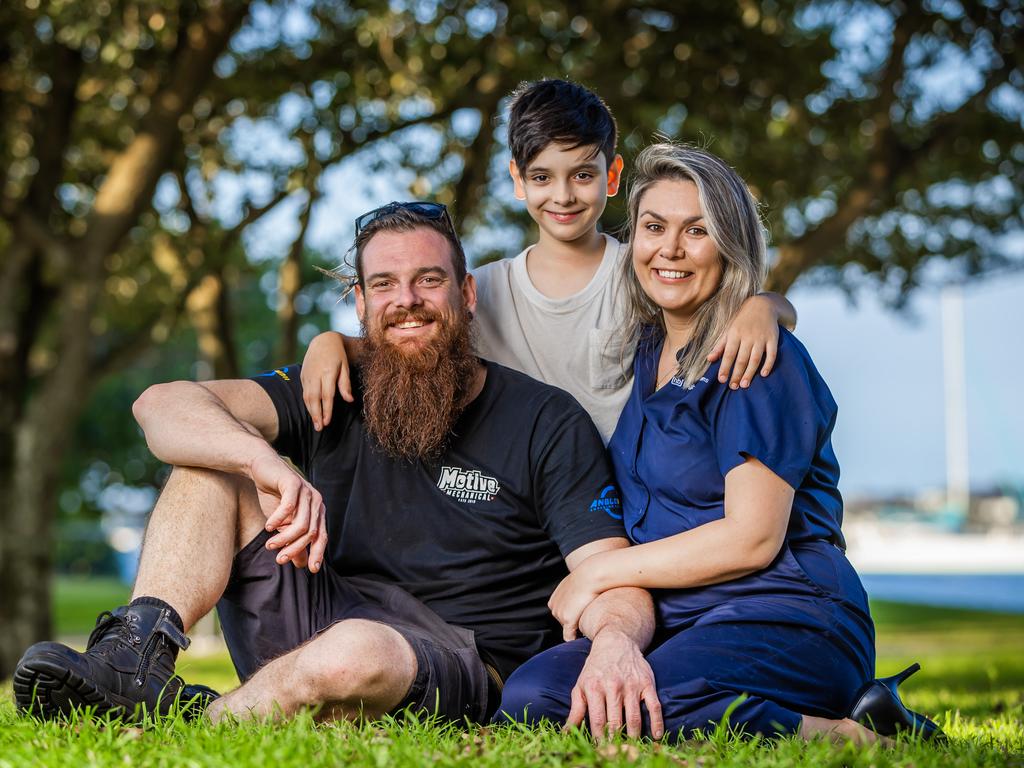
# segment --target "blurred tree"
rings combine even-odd
[[[411,139],[405,145],[405,163],[421,172],[414,189],[454,202],[468,230],[511,223],[522,232],[530,227],[524,212],[509,200],[502,136],[491,131],[501,96],[522,79],[568,75],[594,88],[609,103],[623,131],[622,148],[627,160],[657,134],[709,146],[737,167],[761,198],[778,253],[769,286],[784,292],[807,271],[853,288],[872,280],[898,305],[938,259],[951,262],[941,275],[948,279],[1024,264],[1020,246],[1006,235],[1021,231],[1024,200],[1024,75],[1021,39],[1024,5],[1018,0],[963,3],[842,0],[739,2],[539,2],[512,0],[504,3],[450,2],[406,44],[410,51],[435,51],[440,36],[447,62],[477,61],[482,69],[476,84],[498,87],[475,95],[475,120],[451,121],[436,153],[424,153],[422,142]],[[480,239],[485,260],[518,252],[525,240],[491,245]],[[605,223],[622,223],[622,200],[612,204]]]
[[[63,461],[81,411],[97,382],[168,339],[184,314],[191,320],[207,371],[230,375],[239,371],[228,297],[232,284],[249,270],[240,236],[245,229],[294,193],[315,199],[318,174],[356,149],[401,128],[441,118],[428,98],[416,99],[416,84],[388,81],[369,32],[387,5],[361,10],[329,2],[254,4],[240,0],[192,2],[99,2],[86,5],[26,0],[0,6],[0,101],[7,118],[0,127],[0,254],[0,528],[0,625],[0,678],[6,676],[27,644],[49,634],[49,578],[53,552],[52,525]],[[231,131],[258,131],[262,120],[309,150],[306,156],[271,157],[263,146],[245,152]],[[216,183],[234,175],[243,194],[230,209],[218,204]],[[295,301],[300,289],[289,270],[283,289]],[[331,117],[318,121],[314,108]]]
[[[49,574],[55,482],[68,439],[91,381],[126,349],[127,342],[109,344],[109,321],[100,313],[105,287],[112,297],[135,298],[140,280],[122,270],[144,233],[128,236],[150,209],[153,190],[179,147],[179,125],[212,75],[214,65],[247,11],[246,3],[224,3],[167,14],[156,7],[60,4],[44,13],[34,0],[20,7],[5,3],[0,19],[5,35],[3,61],[3,186],[0,206],[5,220],[0,312],[0,521],[5,533],[0,543],[0,620],[6,629],[0,642],[0,676],[7,675],[26,644],[49,633]],[[183,285],[168,281],[145,326],[154,331],[188,291],[193,275],[182,275]]]
[[[278,364],[297,355],[299,317],[311,303],[308,236],[312,220],[328,201],[321,185],[326,172],[344,162],[380,171],[412,170],[410,195],[449,202],[484,258],[517,253],[530,223],[509,200],[502,131],[497,130],[505,95],[522,80],[558,75],[579,79],[603,95],[619,119],[627,160],[656,133],[711,145],[743,173],[764,203],[778,252],[772,286],[784,291],[802,274],[856,283],[876,279],[897,303],[938,258],[967,274],[1013,264],[1009,234],[1021,232],[1022,139],[1021,1],[919,2],[695,0],[684,5],[647,0],[389,0],[246,2],[242,0],[99,0],[89,4],[25,0],[0,5],[0,169],[0,567],[0,678],[28,643],[48,634],[48,581],[57,493],[93,462],[81,449],[104,446],[114,481],[154,482],[155,466],[128,420],[127,405],[147,380],[169,376],[234,376],[251,364]],[[281,209],[298,219],[297,235],[281,257],[257,262],[247,252],[247,228]],[[160,368],[108,378],[140,359]],[[607,223],[622,222],[621,198],[608,210]]]

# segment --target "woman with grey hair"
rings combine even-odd
[[[830,439],[838,407],[801,342],[783,329],[773,376],[756,378],[748,390],[721,384],[707,355],[743,301],[760,289],[766,273],[766,242],[756,203],[742,179],[716,155],[690,147],[661,142],[644,149],[637,159],[628,203],[631,259],[627,264],[630,313],[625,332],[637,346],[632,393],[609,445],[621,493],[625,530],[636,546],[595,554],[563,580],[550,600],[552,612],[571,636],[585,607],[605,590],[629,586],[651,589],[655,598],[658,630],[646,659],[653,673],[666,731],[685,737],[724,721],[749,733],[827,735],[865,741],[907,726],[930,736],[939,731],[932,722],[903,708],[895,686],[915,668],[894,679],[874,681],[874,631],[865,591],[845,556],[838,466]],[[570,696],[590,647],[583,638],[548,651],[525,664],[507,682],[502,709],[516,718],[582,721],[578,689]],[[610,720],[641,720],[640,701],[605,702]]]

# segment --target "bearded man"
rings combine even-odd
[[[353,405],[338,399],[330,426],[316,430],[303,404],[297,366],[279,369],[250,380],[170,383],[150,387],[133,406],[152,452],[174,467],[151,517],[131,603],[101,615],[84,654],[54,642],[33,645],[19,662],[14,687],[20,709],[51,718],[83,705],[136,718],[141,710],[166,713],[178,699],[198,692],[173,674],[175,659],[190,627],[216,605],[241,686],[220,698],[207,689],[193,701],[214,720],[224,716],[287,717],[303,707],[317,707],[323,717],[375,716],[409,709],[484,723],[498,708],[502,682],[525,659],[561,638],[545,603],[566,572],[595,552],[626,545],[601,439],[586,413],[568,394],[472,355],[469,331],[477,293],[445,207],[427,203],[392,203],[356,219],[356,302],[367,340]],[[588,608],[579,627],[594,642],[576,708],[589,709],[592,727],[621,724],[629,702],[645,702],[655,727],[661,724],[653,677],[641,654],[653,631],[653,610],[646,592],[624,588],[605,593]]]

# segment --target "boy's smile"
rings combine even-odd
[[[608,196],[617,192],[622,160],[617,155],[610,169],[602,152],[593,145],[571,148],[566,145],[551,143],[532,160],[523,172],[513,160],[510,164],[510,173],[513,179],[516,197],[525,200],[529,214],[539,226],[541,243],[548,238],[564,243],[586,241],[597,233],[597,223],[604,210]]]

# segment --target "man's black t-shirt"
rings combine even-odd
[[[411,462],[388,457],[364,429],[358,381],[354,405],[335,397],[333,421],[321,433],[314,430],[302,399],[298,365],[256,376],[278,409],[279,433],[273,447],[294,462],[321,493],[327,509],[328,564],[343,575],[369,576],[402,586],[448,622],[475,631],[479,652],[506,678],[521,662],[560,639],[560,631],[545,603],[566,572],[563,556],[592,541],[624,536],[618,500],[604,446],[588,415],[569,394],[489,361],[484,389],[457,420],[450,443],[440,460]]]

